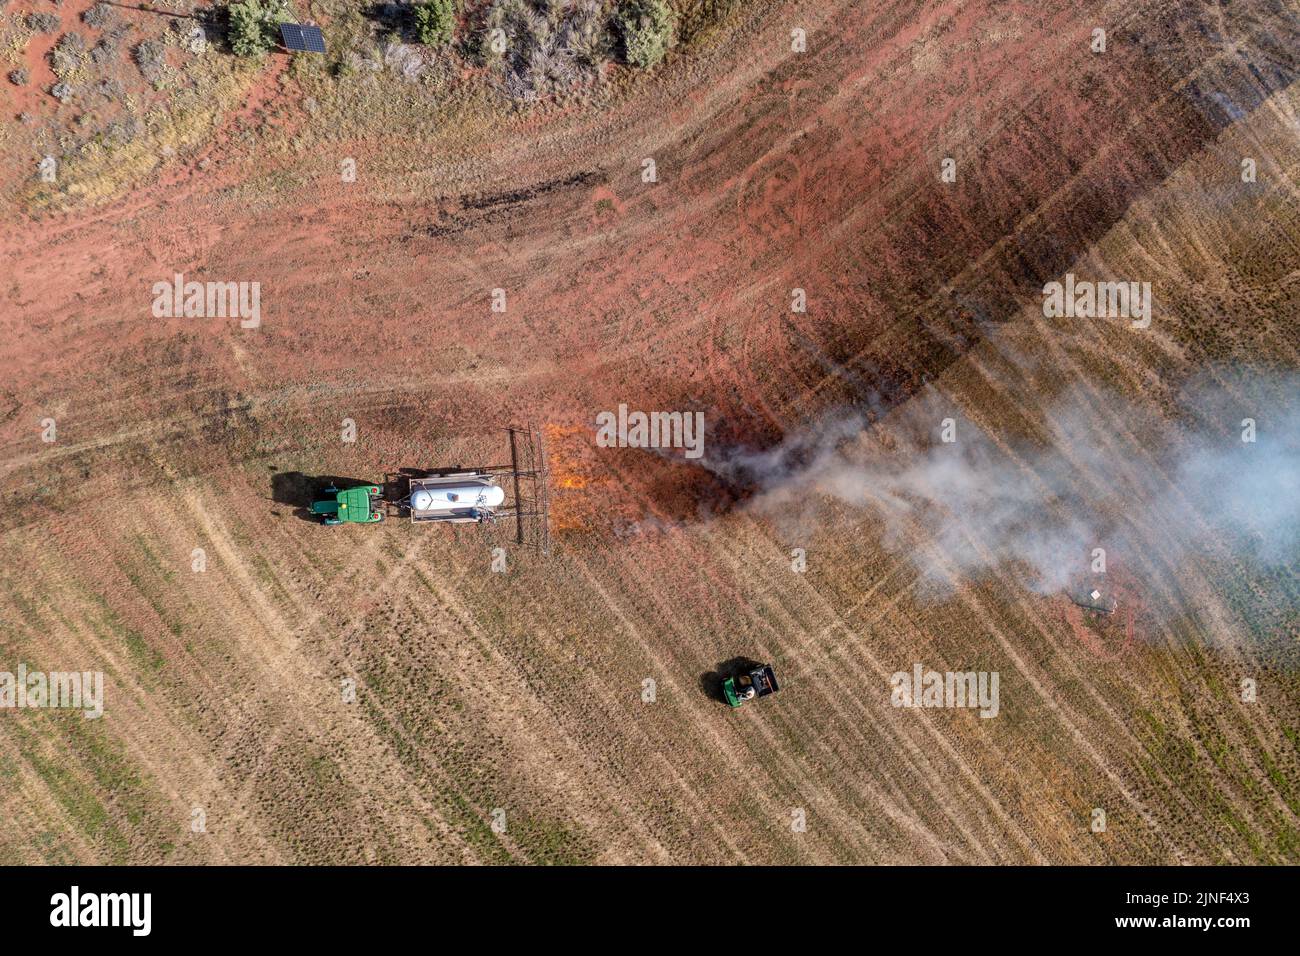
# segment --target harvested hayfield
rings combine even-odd
[[[329,54],[235,59],[215,32],[201,53],[160,14],[114,7],[110,26],[87,27],[83,0],[0,3],[0,51],[29,81],[4,84],[0,416],[0,670],[104,672],[103,717],[47,708],[0,709],[0,863],[1300,863],[1300,629],[1295,468],[1300,452],[1300,13],[1291,1],[676,2],[677,44],[648,71],[610,59],[571,92],[522,101],[506,67],[412,43],[347,0],[295,0],[327,35]],[[323,476],[373,482],[396,470],[486,464],[502,455],[500,427],[529,422],[545,436],[550,468],[550,553],[516,546],[506,526],[322,525],[302,513]],[[704,452],[601,445],[596,416],[620,407],[704,414]],[[890,677],[917,667],[999,675],[997,716],[968,707],[897,706]],[[1150,317],[1045,316],[1044,286],[1065,278],[1149,283]],[[158,312],[155,282],[257,283],[258,321]],[[732,710],[716,694],[721,666],[743,657],[774,664],[781,692]],[[51,50],[71,30],[87,50],[116,28],[116,59],[78,61],[66,102],[52,96]],[[1109,615],[1071,599],[1097,585],[1118,603]],[[197,17],[206,5],[176,0],[154,10]],[[62,18],[48,34],[26,27],[32,11]]]

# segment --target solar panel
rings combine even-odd
[[[326,53],[326,48],[322,32],[318,26],[310,24],[281,23],[280,30],[285,47],[290,50],[307,52]]]

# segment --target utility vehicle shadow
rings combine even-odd
[[[718,664],[715,670],[702,673],[699,678],[700,690],[706,697],[719,703],[725,704],[726,700],[722,690],[722,684],[727,678],[741,675],[761,666],[761,663],[744,656],[732,658]]]

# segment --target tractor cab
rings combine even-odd
[[[325,498],[311,504],[311,513],[319,516],[325,525],[335,525],[345,523],[373,523],[382,521],[384,517],[384,504],[379,486],[367,485],[340,490],[332,485],[324,491]]]
[[[723,694],[730,707],[740,707],[747,701],[776,693],[780,689],[771,665],[760,665],[747,672],[724,680],[722,686]]]

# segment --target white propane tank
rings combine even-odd
[[[411,507],[417,511],[447,511],[455,509],[482,508],[491,508],[504,503],[505,491],[501,487],[491,484],[463,484],[415,490],[411,498]]]

